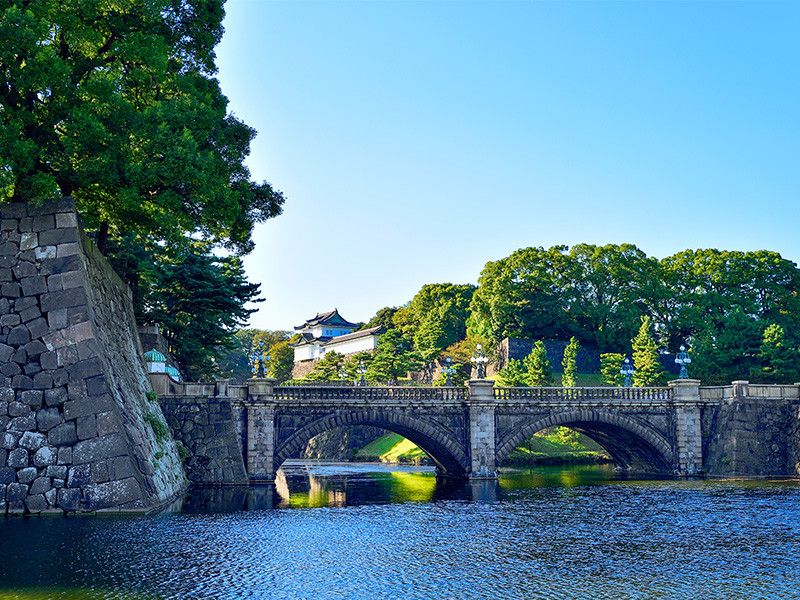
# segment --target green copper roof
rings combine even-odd
[[[169,365],[165,367],[165,372],[173,377],[173,378],[178,379],[180,378],[180,374],[178,370],[174,367],[170,365]]]
[[[154,349],[152,349],[144,354],[145,360],[148,362],[159,362],[166,363],[166,357],[161,353]]]

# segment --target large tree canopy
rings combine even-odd
[[[280,213],[283,197],[267,183],[254,183],[244,162],[255,131],[227,112],[227,101],[215,79],[214,48],[222,37],[223,0],[5,0],[0,15],[0,68],[4,76],[0,86],[0,197],[8,201],[35,201],[59,195],[72,195],[88,226],[106,223],[112,231],[135,231],[155,239],[185,244],[188,236],[200,236],[241,253],[252,250],[252,225]]]

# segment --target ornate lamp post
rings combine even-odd
[[[625,358],[624,363],[621,368],[620,373],[625,377],[624,386],[622,387],[632,387],[632,377],[635,372],[635,368],[630,362],[628,358]]]
[[[486,365],[488,362],[488,358],[482,350],[482,345],[478,343],[475,351],[472,355],[470,360],[475,366],[477,373],[477,379],[484,379],[486,374]]]
[[[691,363],[691,359],[688,354],[684,345],[681,344],[679,354],[678,352],[676,356],[675,361],[680,366],[680,370],[679,379],[688,379],[687,365]]]
[[[261,378],[265,377],[265,368],[270,359],[269,353],[264,350],[264,342],[260,340],[258,351],[254,350],[251,358],[253,377],[256,378]]]
[[[451,358],[447,356],[446,361],[446,365],[442,369],[442,373],[446,375],[446,381],[445,386],[452,386],[451,375],[456,372],[456,367],[451,365]]]
[[[338,375],[342,383],[344,383],[344,380],[347,378],[348,374],[344,366],[342,366],[339,371]]]
[[[363,360],[361,360],[358,367],[356,369],[357,374],[360,376],[359,382],[359,386],[366,386],[365,375],[367,371],[366,367],[364,365]]]

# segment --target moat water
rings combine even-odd
[[[44,598],[305,599],[611,599],[800,599],[800,481],[643,480],[622,478],[609,467],[554,467],[504,473],[498,481],[462,483],[436,479],[431,469],[351,464],[294,465],[288,466],[275,486],[246,489],[194,489],[176,512],[146,517],[74,517],[10,518],[0,521],[0,600]]]

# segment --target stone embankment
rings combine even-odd
[[[164,418],[146,375],[129,291],[81,230],[72,200],[64,199],[37,206],[25,204],[0,204],[0,514],[27,514],[114,510],[145,511],[168,501],[185,488],[185,478],[175,444],[163,424]]]

